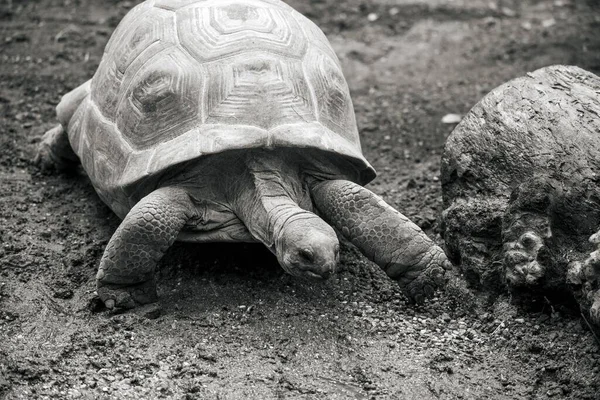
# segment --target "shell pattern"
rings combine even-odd
[[[136,182],[153,177],[174,164],[227,150],[263,147],[310,147],[347,156],[363,170],[366,182],[374,177],[374,171],[362,154],[352,103],[338,59],[321,30],[309,20],[279,0],[148,0],[133,8],[118,26],[108,43],[100,65],[91,82],[91,94],[85,98],[70,121],[68,128],[70,141],[99,194],[112,208],[127,207],[129,192]]]

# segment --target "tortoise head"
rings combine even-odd
[[[314,218],[302,218],[287,222],[283,228],[275,245],[275,252],[279,262],[285,271],[295,276],[326,279],[334,273],[339,259],[339,242],[333,228],[314,214]]]

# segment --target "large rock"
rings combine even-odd
[[[444,236],[450,255],[461,267],[469,282],[488,288],[501,288],[505,285],[515,293],[537,294],[560,300],[575,299],[596,324],[600,325],[600,233],[592,236],[600,227],[600,77],[577,67],[557,65],[541,69],[496,88],[474,107],[448,138],[442,160],[442,182],[444,206]]]

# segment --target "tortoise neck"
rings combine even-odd
[[[265,244],[271,251],[276,252],[277,244],[285,226],[295,220],[316,217],[315,215],[299,206],[299,202],[306,208],[311,208],[311,203],[302,185],[296,163],[285,160],[272,154],[267,150],[257,152],[251,152],[245,156],[244,168],[240,175],[234,178],[227,195],[231,206],[236,214],[246,226],[254,238]]]

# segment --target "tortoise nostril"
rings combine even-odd
[[[302,260],[310,263],[314,262],[314,255],[312,251],[308,249],[302,249],[299,251],[299,255]]]

